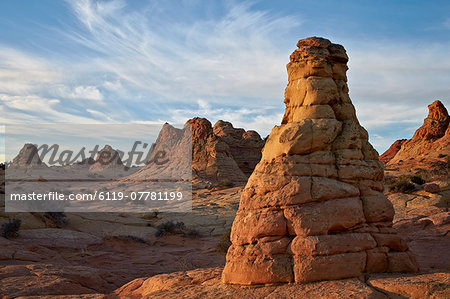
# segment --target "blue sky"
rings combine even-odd
[[[284,110],[283,95],[287,80],[285,66],[299,39],[314,35],[328,38],[333,42],[344,45],[350,58],[348,71],[350,94],[361,123],[369,132],[372,143],[381,154],[396,139],[410,137],[426,116],[428,104],[439,98],[449,108],[450,94],[450,1],[255,1],[251,2],[223,1],[98,1],[16,0],[0,2],[0,124],[67,123],[152,123],[164,121],[179,123],[196,116],[207,117],[213,123],[219,119],[231,121],[235,126],[257,130],[264,138],[275,124],[279,124]]]

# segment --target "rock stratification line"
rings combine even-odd
[[[241,197],[239,209],[232,227],[231,238],[232,244],[227,253],[227,261],[222,277],[223,282],[237,284],[254,284],[304,282],[355,277],[365,272],[417,272],[417,263],[409,251],[406,242],[396,234],[392,227],[394,212],[392,205],[383,193],[383,168],[377,153],[368,141],[368,133],[359,123],[349,96],[346,75],[348,58],[344,48],[323,38],[313,37],[299,41],[287,67],[289,79],[285,94],[286,109],[281,125],[274,127],[264,147],[261,160],[250,177]]]

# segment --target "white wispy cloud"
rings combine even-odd
[[[0,45],[0,92],[12,94],[26,94],[35,91],[42,90],[42,87],[59,80],[62,76],[61,71],[54,65],[48,62],[48,60],[16,49],[5,47]]]
[[[84,99],[89,100],[100,101],[103,99],[103,95],[99,89],[95,86],[77,86],[74,88],[69,88],[65,86],[62,86],[62,87],[58,89],[59,93],[63,98],[76,99]]]
[[[192,23],[168,22],[161,33],[157,17],[153,18],[153,11],[139,12],[126,12],[123,1],[99,2],[84,1],[71,2],[75,15],[83,26],[82,30],[75,30],[69,33],[69,37],[83,45],[101,54],[96,60],[98,68],[115,74],[121,79],[140,89],[180,101],[190,102],[193,97],[218,97],[222,96],[253,97],[267,99],[280,95],[286,78],[284,67],[287,54],[277,46],[276,40],[281,32],[288,32],[299,25],[299,18],[288,16],[271,17],[267,12],[250,10],[250,4],[240,4],[230,7],[222,17],[217,19],[200,19]]]

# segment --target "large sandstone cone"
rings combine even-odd
[[[348,58],[344,48],[325,39],[314,37],[298,41],[298,49],[294,51],[287,66],[289,80],[285,94],[286,111],[281,126],[274,126],[263,150],[262,159],[251,176],[243,192],[231,234],[232,244],[227,253],[227,260],[222,278],[225,283],[244,284],[257,284],[291,282],[304,282],[360,276],[364,272],[417,272],[417,265],[404,240],[397,236],[392,228],[394,212],[392,205],[383,194],[383,169],[377,153],[369,143],[367,131],[360,126],[348,94],[346,74]]]

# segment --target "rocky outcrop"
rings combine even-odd
[[[201,179],[214,182],[235,182],[244,183],[247,179],[247,178],[238,166],[232,155],[228,144],[215,135],[211,124],[207,119],[198,117],[189,120],[185,123],[191,126],[192,134],[192,163],[193,175]]]
[[[388,150],[381,155],[380,156],[379,158],[381,162],[386,163],[390,161],[398,152],[401,148],[402,144],[408,139],[399,139],[401,140],[396,140],[389,148]]]
[[[341,280],[314,282],[303,285],[287,284],[262,286],[255,288],[232,286],[220,283],[221,268],[206,268],[159,275],[148,278],[139,278],[132,281],[118,289],[112,294],[122,298],[253,298],[381,298],[448,298],[450,294],[448,287],[450,280],[450,274],[443,272],[415,275],[375,274],[370,275],[366,282],[357,278]]]
[[[392,229],[394,211],[392,205],[383,193],[383,168],[377,153],[368,141],[368,133],[358,122],[354,108],[348,95],[346,71],[348,58],[344,48],[325,39],[314,37],[298,41],[298,49],[292,53],[287,69],[289,79],[285,94],[286,109],[281,126],[274,127],[264,147],[261,162],[257,165],[242,194],[239,207],[231,232],[232,244],[227,253],[227,260],[222,277],[223,282],[232,284],[301,283],[322,280],[338,279],[358,276],[365,272],[417,272],[417,265],[406,244]]]
[[[400,149],[397,152],[387,163],[387,168],[404,168],[408,170],[416,168],[430,168],[443,167],[448,169],[448,165],[450,157],[450,118],[446,108],[438,99],[428,106],[429,113],[422,126],[417,130],[412,138],[403,142]],[[382,155],[385,156],[390,149]]]
[[[8,167],[9,168],[18,168],[22,169],[39,167],[40,168],[45,168],[48,166],[44,163],[43,163],[39,156],[38,149],[35,145],[28,143],[23,146],[18,155],[14,158],[12,162]]]
[[[103,149],[98,152],[96,157],[95,162],[89,169],[89,171],[96,172],[100,172],[109,169],[119,168],[123,168],[123,163],[121,159],[121,157],[118,151],[114,150],[111,146],[107,145],[105,145]]]
[[[191,132],[190,128],[178,129],[167,123],[165,123],[162,127],[156,140],[152,147],[150,155],[146,161],[146,165],[134,174],[128,177],[129,179],[140,180],[157,180],[161,179],[180,180],[188,180],[192,178],[191,161],[192,144],[191,137]]]
[[[88,166],[92,165],[96,162],[93,158],[89,157],[87,158],[86,158],[79,162],[74,163],[74,165],[79,166]]]
[[[261,151],[264,145],[264,142],[256,131],[251,130],[247,131],[241,128],[234,128],[230,122],[220,120],[216,122],[213,128],[213,133],[217,136],[229,146],[231,154],[241,170],[246,176],[250,176],[254,169],[261,159]]]
[[[129,177],[129,179],[184,179],[192,179],[195,187],[207,186],[224,183],[228,184],[244,184],[247,178],[238,166],[231,153],[230,148],[226,142],[214,134],[211,123],[206,118],[194,118],[187,121],[183,129],[178,129],[167,123],[162,128],[154,145],[146,166],[145,166],[135,174]],[[159,164],[158,160],[165,162]]]

